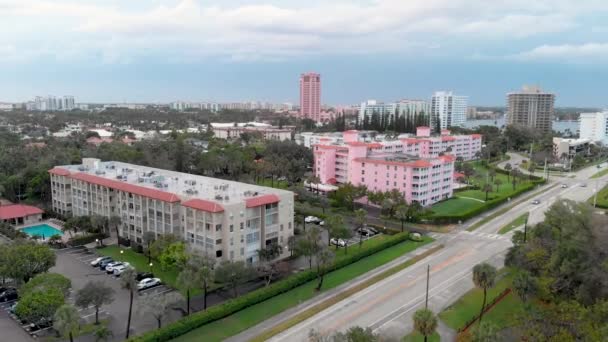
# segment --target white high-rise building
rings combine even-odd
[[[608,110],[594,113],[581,113],[579,120],[580,122],[580,139],[588,139],[592,141],[601,142],[604,144],[608,144]]]
[[[40,111],[52,111],[65,110],[63,111],[73,110],[75,107],[75,100],[73,96],[65,96],[61,98],[57,98],[53,96],[42,97],[40,96],[36,96],[33,103],[32,109]]]
[[[468,97],[455,95],[450,91],[438,91],[432,96],[431,105],[431,125],[434,130],[438,125],[437,121],[439,121],[439,125],[440,129],[446,129],[452,126],[459,126],[465,123],[466,119],[468,101]]]
[[[364,121],[366,117],[370,118],[373,114],[377,114],[379,116],[388,115],[393,120],[396,113],[400,117],[404,116],[409,117],[421,114],[429,115],[430,109],[429,101],[405,99],[396,102],[384,103],[372,100],[363,101],[359,107],[359,118],[360,122]]]

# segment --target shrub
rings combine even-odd
[[[308,282],[316,279],[317,275],[315,271],[311,270],[306,270],[279,281],[268,286],[251,292],[244,295],[227,301],[221,304],[193,314],[168,325],[160,329],[155,330],[138,337],[131,339],[131,341],[144,342],[152,341],[157,342],[168,341],[191,331],[204,325],[223,318],[248,307],[259,303],[293,289]],[[367,249],[353,253],[345,257],[340,259],[326,271],[330,272],[346,266],[385,249],[407,240],[410,235],[406,232],[392,236],[382,243]]]
[[[79,246],[83,245],[88,244],[95,241],[97,239],[101,240],[107,238],[107,234],[103,233],[98,233],[96,234],[90,234],[88,235],[71,238],[68,243],[71,246]]]

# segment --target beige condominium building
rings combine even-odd
[[[532,86],[523,86],[522,91],[507,93],[507,124],[512,125],[520,125],[530,127],[544,133],[552,133],[552,123],[554,115],[554,110],[555,94],[546,92],[538,87]]]
[[[107,217],[116,216],[121,217],[120,235],[141,244],[143,234],[149,230],[157,235],[174,234],[186,240],[193,249],[216,257],[218,261],[223,260],[244,260],[251,263],[257,261],[257,251],[267,245],[277,242],[282,248],[282,258],[287,256],[288,238],[293,235],[294,194],[289,191],[218,179],[113,161],[104,162],[93,158],[85,158],[80,165],[57,166],[50,170],[53,210],[65,216],[100,215]]]

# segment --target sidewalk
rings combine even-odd
[[[435,247],[440,244],[440,241],[436,241],[404,255],[384,265],[362,275],[344,284],[323,293],[311,299],[285,311],[245,331],[226,340],[226,341],[233,342],[247,341],[252,339],[275,326],[284,322],[290,319],[294,316],[302,312],[355,286],[393,267],[402,263]]]

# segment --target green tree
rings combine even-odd
[[[277,263],[273,261],[282,254],[282,247],[277,243],[271,243],[264,248],[257,250],[258,260],[259,258],[258,266],[258,270],[262,276],[263,275],[266,280],[266,286],[269,286],[272,280],[273,275],[278,272]]]
[[[146,248],[145,250],[148,257],[148,264],[151,263],[152,254],[151,253],[151,244],[155,241],[156,237],[156,234],[152,231],[145,231],[142,237],[142,240]]]
[[[414,323],[414,329],[419,333],[424,336],[424,341],[426,342],[428,337],[434,334],[437,328],[438,323],[437,319],[435,315],[431,310],[427,309],[420,309],[415,312],[413,317]]]
[[[187,258],[186,251],[186,247],[185,243],[180,241],[171,244],[160,254],[158,258],[163,269],[168,269],[172,267],[179,267],[183,266],[186,262]]]
[[[69,294],[71,286],[71,280],[63,275],[55,273],[42,273],[33,277],[30,281],[23,285],[20,289],[20,294],[23,295],[35,291],[44,291],[50,288],[55,288],[61,291],[66,298]]]
[[[18,279],[22,280],[24,283],[28,281],[37,274],[46,272],[55,265],[56,257],[55,253],[46,245],[40,244],[34,242],[20,241],[7,247],[7,264],[12,266],[9,269],[7,274],[9,278]]]
[[[15,310],[16,315],[20,318],[32,322],[38,322],[51,319],[58,308],[64,304],[64,295],[59,289],[53,287],[40,291],[33,291],[25,294],[20,299]]]
[[[501,179],[497,178],[494,181],[495,186],[496,184],[496,191],[498,194],[500,186],[503,183]]]
[[[405,222],[407,222],[409,215],[409,209],[407,205],[403,204],[397,207],[396,211],[396,215],[397,219],[401,222],[401,232],[405,231],[404,230],[404,226]]]
[[[160,260],[161,255],[168,249],[171,244],[183,242],[180,238],[172,234],[165,234],[164,235],[160,235],[157,239],[152,242],[150,246],[150,251],[152,259]]]
[[[364,329],[363,327],[355,326],[348,329],[345,333],[337,332],[332,338],[334,342],[380,342],[382,339],[378,334],[374,334],[372,329],[368,327]]]
[[[145,316],[152,315],[157,322],[157,327],[159,330],[162,326],[162,320],[168,315],[170,311],[181,299],[180,295],[175,292],[171,292],[160,296],[160,297],[152,293],[147,293],[139,297],[140,305],[138,306],[140,315]]]
[[[198,288],[202,282],[199,271],[195,266],[188,263],[179,273],[176,280],[178,288],[186,291],[186,315],[189,315],[191,311],[190,308],[190,296],[191,290]]]
[[[315,256],[317,267],[317,273],[318,283],[316,288],[317,292],[321,290],[323,284],[324,278],[329,268],[333,263],[335,255],[328,247],[322,246],[317,252]]]
[[[320,236],[320,230],[316,227],[312,227],[305,233],[303,237],[297,240],[296,247],[297,254],[304,256],[308,259],[309,265],[309,269],[312,269],[312,262],[313,258],[317,253],[320,248],[320,242],[319,244]]]
[[[73,342],[73,336],[79,332],[80,326],[79,322],[80,320],[80,316],[77,311],[73,306],[68,304],[64,304],[56,310],[54,314],[53,323],[53,328],[59,332],[62,337],[69,337],[70,342]]]
[[[504,170],[507,171],[508,182],[510,182],[510,176],[511,172],[513,169],[512,165],[510,163],[506,163],[504,167]]]
[[[479,318],[479,322],[481,322],[485,309],[487,298],[487,290],[494,286],[495,281],[497,272],[495,268],[491,265],[487,263],[482,263],[477,265],[473,269],[473,281],[475,286],[483,290],[483,300],[480,312]]]
[[[472,334],[472,339],[471,337],[472,342],[494,342],[500,340],[500,336],[497,327],[493,324],[489,322],[480,322],[477,327],[473,329]]]
[[[488,175],[490,179],[491,182],[493,182],[496,175],[496,171],[493,169],[491,167],[488,171]]]
[[[106,342],[110,340],[113,336],[113,334],[111,330],[106,326],[105,325],[101,325],[95,330],[93,334],[96,342],[100,342],[102,341]]]
[[[215,280],[221,283],[229,285],[233,292],[234,298],[238,297],[238,286],[250,280],[255,274],[254,270],[249,265],[243,261],[235,261],[223,260],[215,270]]]
[[[488,199],[488,194],[493,190],[493,186],[492,188],[491,184],[484,184],[482,191],[485,192],[485,200],[487,203]]]
[[[121,275],[120,279],[121,283],[121,287],[129,292],[129,306],[127,322],[126,333],[126,339],[128,339],[130,334],[130,327],[131,323],[133,302],[134,294],[137,289],[136,272],[132,269],[126,269]]]
[[[513,288],[524,304],[531,295],[535,292],[535,288],[536,288],[534,279],[528,271],[519,271],[514,277],[512,282]]]
[[[95,324],[99,324],[99,310],[102,306],[111,304],[114,300],[115,291],[110,287],[100,282],[89,281],[81,289],[76,292],[76,296],[75,305],[81,308],[88,308],[89,306],[93,306],[95,310]]]
[[[364,228],[367,223],[367,211],[361,208],[355,211],[354,220],[356,226],[359,232],[359,248],[361,248],[362,244],[362,236],[363,236],[362,232],[363,226]]]

